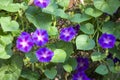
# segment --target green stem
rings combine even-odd
[[[34,63],[32,63],[32,71],[34,71],[35,70]]]

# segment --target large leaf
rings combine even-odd
[[[64,50],[60,49],[56,49],[54,52],[54,56],[53,56],[51,61],[57,63],[61,62],[62,64],[65,60],[66,58],[66,52]]]
[[[19,77],[22,69],[22,63],[23,65],[22,60],[22,58],[20,56],[16,55],[12,56],[9,60],[0,60],[1,65],[0,70],[0,75],[1,73],[0,78],[0,80],[18,80]]]
[[[46,69],[48,70],[44,70],[46,71],[44,72],[46,76],[50,79],[54,79],[55,75],[56,77],[57,71],[55,68],[51,68],[50,70]]]
[[[12,45],[10,44],[5,46],[5,45],[0,44],[0,59],[6,59],[10,58],[13,53],[11,49],[12,47]]]
[[[74,15],[70,17],[70,20],[73,22],[80,23],[88,20],[92,18],[92,17],[89,16],[85,14],[74,14]]]
[[[22,77],[29,80],[38,80],[40,75],[39,74],[39,73],[34,71],[34,72],[30,70],[26,69],[23,69],[21,74],[21,78]]]
[[[77,35],[76,41],[76,45],[77,49],[82,50],[90,50],[94,48],[95,47],[95,43],[94,40],[90,39],[87,35],[79,35],[78,37]]]
[[[105,23],[104,24],[102,28],[102,32],[105,33],[113,34],[117,37],[116,38],[120,39],[120,23],[115,23],[111,21]]]
[[[94,6],[98,9],[104,12],[112,15],[118,8],[120,5],[120,1],[118,0],[94,0]]]
[[[95,72],[102,75],[108,74],[108,70],[106,65],[100,64],[102,65],[100,65],[96,68]]]
[[[97,17],[98,17],[103,14],[102,13],[101,11],[94,8],[87,8],[86,10],[85,8],[85,12],[86,14],[96,18]]]
[[[14,31],[18,30],[19,26],[19,25],[16,21],[12,20],[11,21],[11,17],[1,17],[0,19],[0,23],[2,28],[4,32],[9,31]]]
[[[43,12],[54,15],[55,16],[63,18],[68,19],[69,16],[67,16],[69,15],[65,13],[63,9],[59,9],[57,5],[55,3],[51,3],[47,8],[42,9]]]
[[[28,20],[35,25],[36,28],[47,29],[48,29],[49,26],[51,26],[52,20],[51,15],[47,14],[41,12],[39,8],[34,7],[30,6],[27,10],[26,13],[25,13]]]

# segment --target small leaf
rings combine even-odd
[[[85,14],[76,14],[71,17],[70,18],[71,21],[73,22],[80,23],[91,19],[92,17],[89,16]]]
[[[30,62],[33,63],[34,63],[38,61],[36,57],[35,52],[30,52],[32,53],[26,53],[25,56],[30,59]]]
[[[52,68],[53,69],[47,70],[49,69],[45,70],[44,74],[50,79],[54,79],[54,77],[55,77],[57,73],[56,69]]]
[[[100,64],[102,65],[100,65],[96,68],[95,72],[99,74],[104,75],[108,74],[108,70],[106,65]]]
[[[77,35],[76,42],[76,46],[78,50],[90,50],[94,48],[95,47],[95,43],[94,40],[90,39],[87,35],[79,35],[78,37]]]
[[[92,61],[100,61],[106,58],[106,55],[99,52],[93,52],[91,56]]]
[[[94,32],[94,28],[93,24],[89,23],[85,23],[87,24],[81,25],[80,30],[87,34],[93,34]]]
[[[72,66],[68,64],[64,64],[66,65],[63,65],[64,70],[68,72],[71,72],[72,70]]]
[[[52,26],[48,28],[48,34],[52,36],[53,35],[57,35],[58,33],[57,27],[53,26]]]
[[[56,49],[55,51],[54,49],[54,55],[51,61],[54,62],[59,63],[59,62],[63,63],[65,61],[66,57],[66,52],[64,50],[60,49]]]
[[[98,17],[103,14],[102,13],[101,11],[94,8],[87,8],[86,10],[85,8],[85,12],[86,14],[96,18],[97,17]]]
[[[58,5],[63,6],[61,7],[66,7],[67,8],[69,4],[69,0],[57,0]]]
[[[19,25],[16,21],[12,20],[12,22],[10,17],[1,17],[0,19],[0,23],[2,28],[4,32],[9,31],[14,31],[18,30],[19,26]]]

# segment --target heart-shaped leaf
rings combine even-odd
[[[19,25],[16,21],[12,20],[11,22],[11,17],[1,17],[0,19],[0,23],[2,28],[4,32],[9,31],[14,31],[18,30],[19,26]]]
[[[49,69],[45,70],[44,74],[50,79],[54,79],[55,75],[56,77],[57,72],[55,68],[51,68],[53,69],[47,70]]]
[[[87,8],[86,10],[85,8],[85,12],[86,14],[96,18],[97,17],[98,17],[103,14],[102,13],[101,11],[94,8]]]
[[[100,65],[96,68],[95,72],[99,74],[104,75],[108,74],[108,70],[106,65],[100,64],[102,65]]]
[[[85,23],[87,24],[81,25],[80,30],[87,34],[93,34],[94,32],[94,28],[93,24],[89,23]]]
[[[91,59],[94,61],[98,61],[102,60],[106,58],[106,55],[99,52],[93,52],[91,56]]]
[[[95,43],[94,40],[90,39],[87,35],[79,35],[78,37],[77,35],[76,41],[76,45],[77,49],[82,50],[90,50],[94,48],[95,47]]]
[[[92,18],[92,17],[89,16],[85,14],[76,14],[71,17],[70,18],[71,21],[73,22],[80,23],[88,20]]]
[[[98,9],[102,11],[112,15],[118,8],[120,5],[120,1],[118,0],[94,0],[94,6]]]
[[[66,58],[66,52],[64,50],[60,49],[56,49],[55,51],[54,49],[54,55],[51,61],[54,62],[59,63],[60,62],[64,62]]]

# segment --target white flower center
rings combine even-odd
[[[112,41],[108,38],[105,38],[104,41],[104,43],[108,44]]]
[[[83,80],[82,77],[79,77],[78,80]]]
[[[68,31],[67,31],[65,31],[64,34],[66,37],[71,35],[69,33]]]
[[[43,41],[43,36],[41,35],[36,36],[38,37],[38,41]]]
[[[21,44],[23,48],[29,45],[28,44],[25,40],[24,40],[19,44]]]
[[[43,3],[45,1],[43,0],[39,0],[39,2]]]
[[[45,58],[47,58],[47,55],[45,54],[41,55]]]

